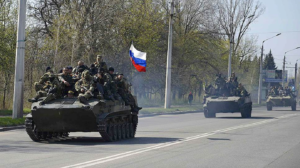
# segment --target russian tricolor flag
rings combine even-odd
[[[129,53],[131,58],[132,63],[137,70],[137,71],[142,72],[146,72],[146,53],[144,52],[139,51],[135,49],[135,48],[132,43]]]

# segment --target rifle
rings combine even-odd
[[[57,92],[57,88],[55,88],[51,86],[48,91],[48,94],[52,93],[56,93]]]
[[[95,95],[84,86],[81,86],[82,90],[83,88],[85,92],[89,91],[91,95],[92,96],[93,96]]]

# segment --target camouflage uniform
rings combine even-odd
[[[90,76],[89,71],[88,72],[87,70],[82,73],[82,79],[76,82],[75,87],[76,91],[78,91],[80,93],[78,97],[79,101],[83,103],[87,103],[87,100],[93,97],[93,93],[95,89],[93,78]],[[82,93],[82,89],[84,90]]]
[[[39,104],[44,104],[49,102],[50,101],[55,99],[58,98],[62,97],[62,88],[60,83],[57,77],[53,74],[52,73],[49,77],[48,85],[48,89],[45,91],[47,91],[47,95],[46,98]]]
[[[235,74],[235,72],[234,72],[231,74],[230,81],[234,81],[236,77]]]
[[[216,89],[218,94],[221,95],[222,95],[226,84],[226,80],[225,82],[224,77],[223,79],[220,73],[215,80]]]
[[[42,77],[41,77],[39,81],[34,83],[35,91],[37,92],[43,89],[43,88],[45,84],[45,81],[46,83],[49,79],[49,75],[52,73],[50,72],[45,73]]]
[[[42,97],[46,97],[47,95],[48,90],[49,86],[48,81],[51,79],[49,78],[52,73],[50,72],[46,72],[40,79],[39,81],[34,83],[35,90],[36,92],[36,96],[34,98],[30,99],[27,100],[30,102],[34,102],[38,101],[38,99]]]
[[[117,89],[118,87],[117,91],[118,93],[126,104],[131,105],[130,101],[129,103],[129,98],[127,93],[128,91],[127,85],[124,79],[120,80],[121,79],[117,79],[116,81]]]
[[[70,85],[71,86],[67,86],[63,83],[62,85],[63,95],[67,95],[70,90],[74,92],[75,90],[74,86],[75,82],[72,76],[73,75],[68,74],[64,75],[66,74],[60,73],[58,79],[59,77],[59,81],[63,82],[64,81],[68,82]]]
[[[108,70],[106,62],[95,62],[95,64],[94,62],[95,66],[98,70],[99,71],[102,67],[106,73],[107,71],[108,73]]]
[[[272,88],[270,92],[269,91],[269,95],[274,96],[276,95],[275,88]]]
[[[131,106],[131,110],[134,112],[138,112],[138,111],[143,108],[138,107],[135,99],[131,93],[129,88],[130,86],[126,79],[126,78],[121,79],[121,80],[117,78],[116,80],[118,89],[118,93],[121,97],[125,103],[125,105],[129,105]]]
[[[37,92],[35,97],[31,99],[28,99],[29,102],[37,102],[39,98],[44,97],[48,96],[47,95],[48,89],[48,87],[49,89],[48,84],[44,84],[46,85],[41,89],[38,91]]]
[[[231,95],[236,96],[237,94],[237,89],[239,85],[236,76],[235,79],[231,80],[230,83],[230,93]]]
[[[81,74],[86,70],[90,70],[86,65],[82,65],[80,66],[76,66],[78,67],[74,68],[73,73],[76,74],[78,79],[81,79]]]
[[[238,95],[238,96],[242,96],[243,97],[248,96],[248,93],[244,87],[240,84],[237,89]]]
[[[110,74],[112,80],[110,86],[111,84],[111,91],[115,99],[120,99],[120,95],[118,93],[117,78],[117,74]]]

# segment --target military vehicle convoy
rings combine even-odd
[[[267,105],[267,109],[268,111],[272,111],[273,107],[286,107],[290,106],[292,110],[292,111],[296,111],[297,101],[296,102],[296,97],[295,97],[291,95],[272,95],[268,96],[266,103]]]
[[[87,104],[80,103],[77,98],[63,98],[54,100],[44,105],[39,105],[43,98],[38,101],[33,103],[31,109],[31,113],[27,115],[25,120],[26,130],[29,136],[33,141],[38,142],[44,140],[50,140],[52,139],[68,137],[69,132],[99,132],[105,141],[113,141],[135,137],[138,121],[138,113],[132,112],[130,106],[125,106],[125,102],[121,100],[114,100],[116,101],[108,100],[90,99]]]
[[[214,118],[216,117],[216,113],[235,113],[240,112],[242,118],[251,118],[252,108],[252,103],[250,95],[243,97],[235,96],[223,97],[213,96],[206,98],[206,102],[203,107],[204,107],[204,114],[205,118]]]

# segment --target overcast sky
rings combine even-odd
[[[264,43],[264,54],[268,53],[271,48],[278,69],[282,69],[284,53],[289,50],[293,49],[300,46],[300,0],[260,0],[265,7],[265,11],[263,15],[254,22],[250,27],[250,29],[247,35],[257,35],[258,39],[257,43],[261,48],[262,41],[279,33],[283,33],[281,35],[275,38],[269,40]],[[299,59],[298,63],[300,64],[300,49],[289,52],[286,56],[288,65],[290,67],[295,65],[297,59]],[[290,75],[294,76],[294,69],[292,74],[291,75],[292,69],[290,69],[289,74]]]

